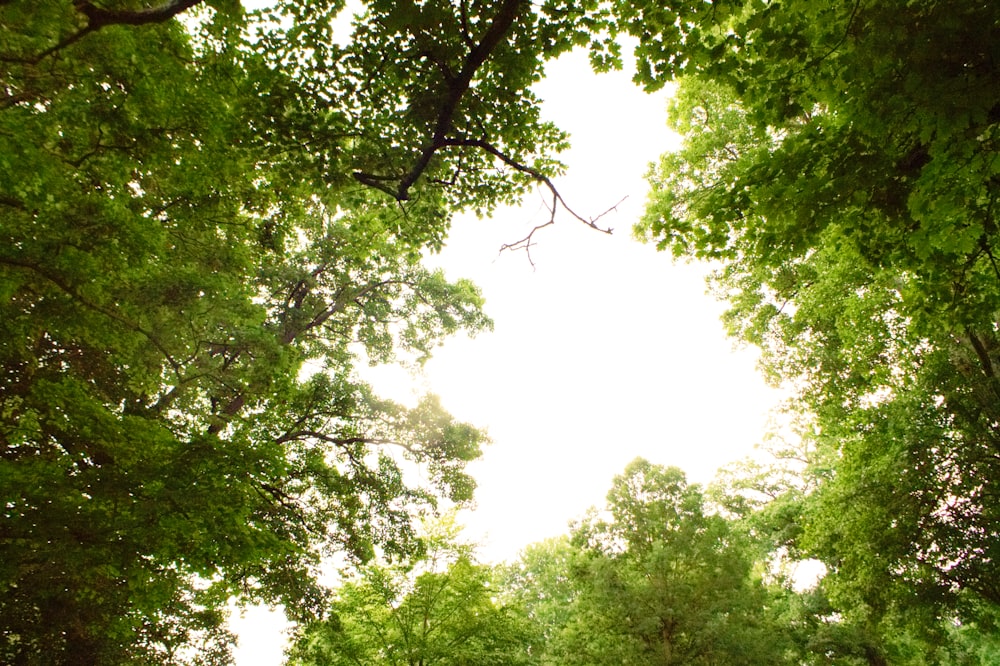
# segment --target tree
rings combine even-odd
[[[542,662],[556,664],[782,664],[785,646],[780,632],[770,616],[768,594],[755,570],[748,545],[723,517],[707,514],[700,488],[687,484],[680,469],[658,467],[638,458],[613,482],[607,508],[611,520],[602,520],[594,512],[574,530],[571,552],[560,542],[529,550],[514,577],[514,584],[534,620],[556,624],[545,628],[547,642]]]
[[[410,520],[442,500],[464,502],[473,490],[463,464],[478,455],[483,434],[450,418],[432,398],[411,411],[375,397],[353,372],[359,359],[423,358],[447,334],[489,327],[476,287],[421,268],[420,253],[440,246],[452,214],[514,200],[534,182],[551,190],[565,136],[541,119],[529,87],[545,60],[581,42],[604,19],[557,2],[532,11],[526,3],[370,3],[347,46],[334,44],[329,30],[343,3],[286,1],[252,13],[231,0],[0,3],[0,479],[4,505],[0,541],[0,661],[14,664],[225,662],[231,638],[221,629],[227,599],[282,603],[294,619],[307,620],[325,606],[315,567],[323,554],[406,556],[416,547]],[[412,476],[407,458],[427,473]]]
[[[575,616],[575,604],[579,594],[579,582],[575,576],[583,552],[565,536],[561,536],[528,546],[514,563],[502,566],[500,570],[501,578],[500,589],[524,609],[529,620],[534,624],[538,640],[531,651],[539,657],[539,663],[546,665],[559,663],[561,634]]]
[[[528,650],[535,641],[534,628],[518,606],[498,601],[494,570],[474,562],[469,548],[456,545],[452,533],[445,542],[433,540],[423,558],[398,566],[369,565],[356,577],[340,585],[326,620],[307,626],[289,652],[289,665],[302,666],[317,664],[359,666],[381,664],[413,666],[454,665],[469,666],[483,664],[509,665],[535,663]]]
[[[821,4],[795,1],[778,3],[730,2],[699,5],[677,23],[666,14],[637,16],[623,28],[641,36],[641,80],[652,87],[679,75],[681,86],[672,108],[673,124],[687,139],[682,151],[665,157],[651,177],[655,192],[639,232],[676,255],[720,261],[716,289],[733,306],[726,318],[733,334],[762,347],[768,372],[798,390],[801,410],[813,419],[812,441],[835,465],[806,508],[801,545],[829,566],[829,592],[837,608],[863,610],[873,623],[926,613],[975,620],[983,607],[995,607],[1000,525],[992,498],[997,493],[997,313],[1000,309],[1000,276],[993,248],[997,239],[995,211],[1000,191],[995,148],[1000,129],[1000,80],[993,32],[1000,19],[994,4],[973,2],[838,2]]]

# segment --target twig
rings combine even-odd
[[[553,184],[546,178],[545,183],[552,194],[552,204],[545,202],[544,204],[549,212],[549,217],[547,221],[532,228],[525,237],[515,242],[502,244],[499,252],[525,250],[530,264],[535,268],[535,264],[531,257],[530,250],[533,244],[532,239],[535,233],[542,229],[555,224],[555,219],[558,207],[562,206],[570,215],[593,229],[609,235],[613,234],[613,228],[600,226],[596,223],[607,214],[617,210],[618,206],[622,204],[628,197],[627,195],[615,204],[596,216],[588,219],[579,215],[568,206]]]

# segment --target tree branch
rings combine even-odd
[[[345,447],[354,444],[374,444],[378,445],[387,444],[397,444],[396,440],[389,440],[377,438],[363,437],[357,437],[339,438],[314,430],[303,429],[284,434],[275,440],[278,443],[286,443],[290,441],[300,440],[304,438],[312,438],[333,444],[339,447]]]
[[[477,71],[500,44],[518,17],[523,0],[504,0],[488,29],[479,42],[470,51],[459,74],[453,78],[445,77],[448,84],[448,92],[437,115],[432,137],[423,147],[417,160],[408,172],[399,177],[357,172],[352,175],[358,182],[388,194],[400,202],[409,200],[409,191],[426,170],[437,151],[447,147],[468,147],[483,150],[519,172],[526,174],[543,185],[552,195],[549,220],[533,229],[527,236],[519,241],[502,246],[501,250],[527,249],[530,257],[531,238],[538,229],[554,224],[555,212],[561,207],[577,220],[598,231],[611,234],[614,229],[598,226],[597,221],[618,207],[624,199],[595,217],[585,218],[569,207],[549,177],[541,172],[518,161],[486,140],[447,136],[452,131],[454,117],[463,96],[468,90]],[[463,15],[463,31],[467,30],[467,18]],[[466,32],[466,42],[471,44]],[[394,189],[392,183],[399,181]]]
[[[113,10],[100,7],[88,0],[77,0],[74,4],[77,11],[86,17],[87,23],[84,27],[64,38],[56,44],[38,55],[31,62],[35,64],[50,55],[69,46],[89,34],[110,25],[131,25],[136,26],[167,21],[184,11],[204,1],[202,0],[169,0],[160,6],[135,10]]]
[[[476,46],[470,50],[458,75],[448,82],[448,91],[437,115],[434,131],[431,138],[422,149],[419,158],[409,171],[400,178],[397,188],[393,191],[385,181],[393,181],[397,178],[354,172],[353,177],[363,184],[373,187],[389,194],[399,201],[409,200],[409,190],[425,171],[434,155],[438,150],[446,145],[445,140],[452,127],[455,113],[462,98],[468,90],[477,71],[484,64],[491,53],[499,46],[514,23],[522,8],[523,0],[504,0],[501,5],[489,28]]]
[[[160,6],[135,10],[112,10],[99,7],[88,0],[77,0],[76,5],[77,10],[88,18],[90,29],[96,30],[108,25],[140,25],[165,22],[180,13],[204,1],[202,0],[169,0]]]
[[[982,371],[985,376],[992,379],[996,377],[992,363],[988,352],[985,346],[978,336],[970,328],[966,328],[966,332],[969,338],[971,344],[980,362]]]
[[[550,214],[548,221],[533,228],[527,236],[516,242],[503,245],[500,251],[525,249],[528,254],[529,262],[534,266],[530,256],[531,240],[535,232],[555,223],[555,215],[560,206],[577,220],[596,230],[609,235],[613,233],[613,228],[600,226],[596,223],[610,212],[616,211],[618,206],[626,200],[627,196],[595,217],[585,218],[569,206],[550,178],[539,171],[517,161],[485,140],[462,138],[442,140],[443,146],[453,146],[476,147],[492,155],[505,164],[520,172],[530,176],[545,187],[551,195],[552,199],[551,205],[547,205]]]
[[[617,207],[629,197],[624,197],[617,203],[596,216],[588,219],[584,218],[571,209],[565,202],[561,195],[551,182],[546,179],[544,183],[550,190],[552,197],[551,204],[545,204],[549,212],[549,217],[544,223],[537,225],[523,238],[512,243],[506,243],[501,246],[500,252],[509,251],[525,250],[529,261],[533,267],[535,266],[530,253],[530,249],[533,245],[532,240],[535,233],[542,229],[555,224],[555,216],[560,205],[575,218],[590,227],[603,233],[612,234],[614,228],[603,228],[596,223],[610,212],[617,211]]]
[[[42,267],[35,263],[11,258],[0,257],[0,264],[29,270],[44,278],[57,287],[69,297],[83,306],[99,313],[110,319],[143,336],[159,351],[178,377],[181,377],[181,366],[155,334],[123,316],[113,310],[90,301],[84,297],[71,285],[59,277],[50,273]]]

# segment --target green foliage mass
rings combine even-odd
[[[1000,273],[996,255],[1000,117],[1000,53],[996,36],[1000,5],[981,2],[813,2],[798,0],[777,3],[733,1],[698,4],[691,15],[640,13],[626,29],[641,38],[639,80],[652,87],[676,78],[680,86],[670,109],[672,126],[684,136],[684,146],[651,170],[653,194],[638,233],[676,256],[718,261],[715,289],[732,307],[725,318],[733,334],[762,348],[765,371],[797,392],[796,405],[810,425],[804,432],[812,451],[805,487],[794,489],[790,506],[800,528],[785,545],[822,560],[830,571],[824,586],[836,610],[870,636],[890,636],[905,624],[926,646],[942,641],[940,618],[989,633],[1000,596],[1000,516],[995,499],[1000,481],[998,430]],[[894,647],[882,646],[865,658],[868,663],[892,663]]]
[[[506,603],[498,598],[497,577],[492,567],[475,563],[471,548],[457,544],[455,528],[446,521],[430,537],[425,555],[396,566],[371,564],[339,587],[326,619],[305,627],[289,652],[287,663],[292,666],[337,665],[364,666],[382,664],[405,666],[512,666],[532,664],[531,646],[537,641],[534,624],[530,622],[519,605]]]
[[[391,664],[414,666],[437,664],[581,664],[723,664],[819,666],[927,665],[982,666],[997,663],[997,640],[990,621],[959,623],[927,612],[915,616],[885,615],[873,624],[864,608],[834,604],[827,578],[803,590],[776,560],[775,542],[762,527],[779,521],[762,506],[734,515],[729,510],[756,482],[725,476],[710,493],[723,502],[716,504],[676,468],[666,468],[638,459],[616,478],[603,511],[592,510],[565,535],[529,546],[515,563],[492,568],[475,563],[473,548],[461,542],[453,515],[423,527],[423,554],[396,564],[369,564],[360,571],[345,574],[324,619],[300,627],[286,657],[291,666]],[[782,485],[777,469],[760,488],[776,489]],[[802,489],[800,478],[789,484]]]
[[[682,471],[635,460],[615,479],[603,511],[591,510],[567,535],[530,546],[515,563],[504,568],[499,596],[526,615],[535,626],[531,653],[540,665],[573,664],[723,664],[819,666],[949,665],[986,666],[998,659],[995,615],[983,607],[978,621],[958,621],[954,615],[940,615],[934,606],[912,606],[884,613],[874,622],[869,608],[863,603],[843,604],[836,576],[827,576],[807,588],[795,574],[798,540],[788,537],[788,524],[801,523],[801,495],[817,492],[802,482],[808,475],[786,474],[792,450],[780,448],[781,461],[768,471],[758,464],[756,475],[724,475],[709,493],[686,483]],[[753,500],[773,492],[778,499],[758,502]]]
[[[543,61],[574,46],[602,20],[553,2],[536,11],[523,2],[370,3],[346,44],[334,42],[333,25],[344,3],[286,0],[254,12],[233,1],[101,2],[0,2],[0,491],[4,505],[0,541],[0,662],[22,664],[225,663],[231,639],[223,625],[227,601],[282,603],[293,619],[306,620],[323,610],[326,593],[316,578],[320,556],[337,552],[359,561],[412,554],[418,547],[410,520],[444,500],[464,502],[474,490],[463,464],[479,455],[483,433],[452,420],[433,398],[410,410],[375,397],[353,372],[358,360],[424,359],[446,334],[489,328],[478,289],[421,267],[421,251],[439,249],[452,215],[462,209],[488,211],[560,171],[553,154],[565,146],[565,136],[542,119],[528,86],[539,78]]]
[[[755,566],[750,545],[733,523],[718,515],[709,514],[700,487],[687,484],[680,469],[659,467],[639,458],[615,479],[608,497],[607,519],[592,511],[574,530],[570,540],[552,541],[530,548],[510,574],[510,587],[542,627],[546,639],[541,659],[542,664],[781,664],[786,648],[777,624],[771,624],[770,597]]]

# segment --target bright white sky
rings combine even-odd
[[[612,480],[636,456],[685,469],[690,481],[708,483],[719,466],[750,454],[763,437],[769,412],[781,396],[762,382],[752,350],[734,350],[718,318],[724,308],[705,292],[705,266],[673,264],[670,256],[632,240],[631,227],[641,214],[647,190],[643,176],[651,162],[676,143],[665,127],[665,94],[647,95],[631,83],[626,73],[593,75],[584,53],[573,53],[552,64],[536,91],[544,100],[544,116],[571,133],[573,149],[562,156],[570,171],[556,183],[567,202],[584,216],[599,214],[627,195],[629,199],[601,221],[616,229],[614,236],[596,233],[561,212],[555,225],[535,234],[534,269],[523,253],[498,253],[501,244],[518,240],[548,215],[540,196],[529,197],[520,209],[502,211],[491,220],[464,218],[456,222],[444,252],[430,259],[452,278],[468,277],[482,287],[496,330],[473,339],[453,339],[437,352],[420,379],[389,371],[376,374],[374,383],[388,396],[402,401],[414,393],[435,392],[455,417],[486,429],[494,442],[471,468],[478,482],[477,509],[465,517],[469,539],[481,543],[484,561],[512,560],[525,545],[565,532],[568,522],[603,500]],[[242,637],[236,664],[249,666],[281,664],[283,646],[280,617],[253,610],[235,626]]]

